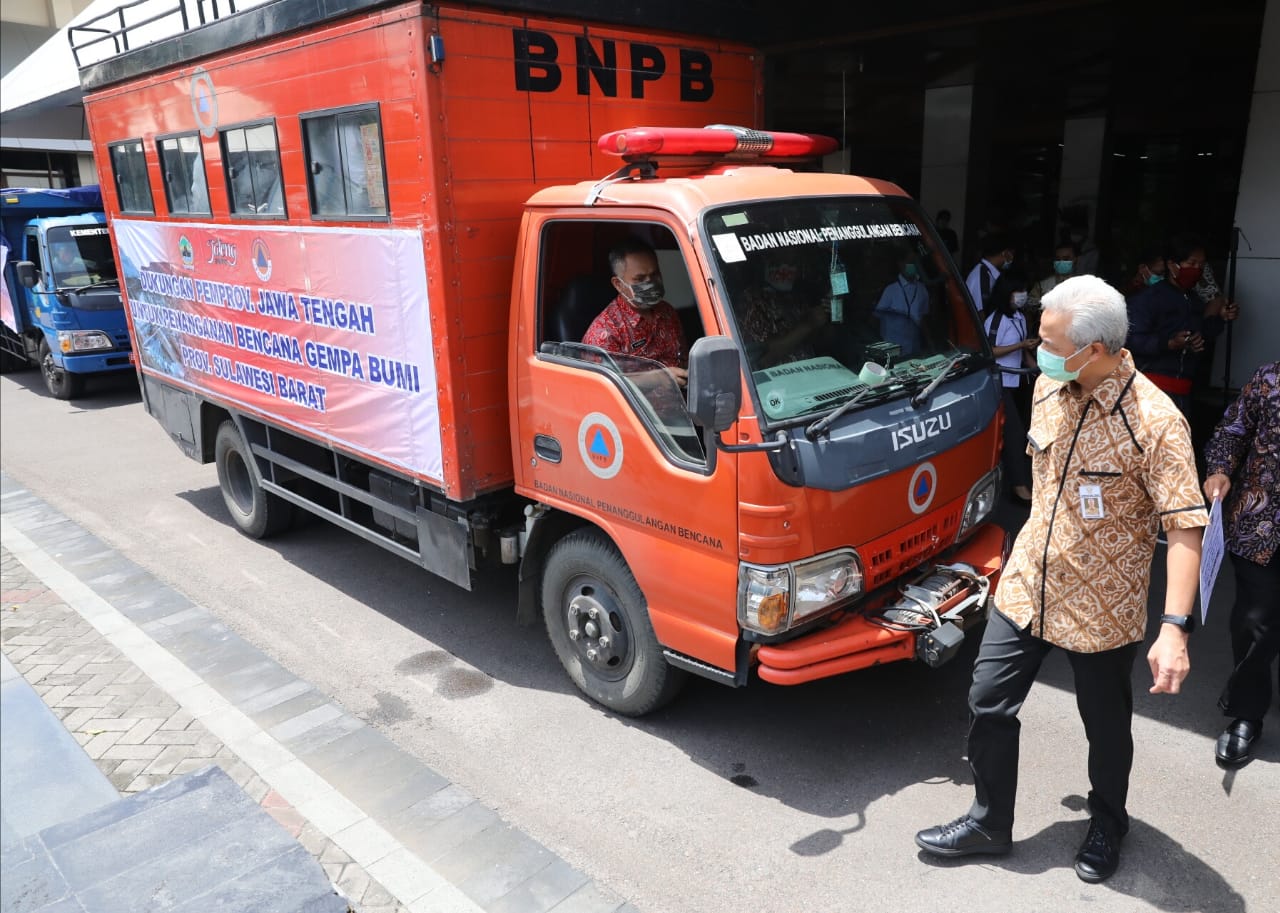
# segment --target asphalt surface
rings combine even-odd
[[[741,691],[695,680],[673,706],[639,722],[615,717],[579,697],[561,670],[540,627],[522,628],[514,623],[514,573],[486,574],[469,594],[320,521],[266,543],[237,534],[225,516],[214,469],[185,459],[143,409],[131,376],[94,383],[86,398],[67,404],[46,397],[36,372],[0,378],[0,464],[15,480],[220,617],[233,629],[596,879],[649,912],[706,913],[728,909],[958,911],[1272,911],[1280,898],[1280,715],[1273,710],[1256,760],[1237,772],[1222,771],[1212,762],[1212,743],[1223,723],[1214,703],[1229,666],[1225,621],[1232,594],[1229,568],[1215,593],[1208,626],[1192,639],[1192,674],[1181,696],[1151,696],[1144,662],[1135,670],[1137,751],[1129,804],[1134,821],[1119,874],[1102,886],[1084,885],[1070,867],[1085,828],[1085,750],[1065,660],[1051,656],[1024,709],[1020,801],[1013,856],[989,862],[937,862],[916,851],[915,830],[962,814],[972,797],[964,750],[965,698],[975,643],[942,670],[902,663],[792,689],[754,682]]]

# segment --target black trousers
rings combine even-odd
[[[1017,486],[1032,487],[1030,459],[1026,454],[1027,440],[1027,428],[1017,401],[1019,388],[1003,387],[1002,393],[1005,410],[1003,430],[1002,463],[1006,488],[1010,490]]]
[[[1055,646],[1018,628],[999,612],[991,613],[975,665],[970,697],[969,759],[975,782],[975,799],[969,814],[984,827],[997,832],[1009,832],[1013,823],[1018,774],[1020,723],[1017,716],[1045,658]],[[1091,787],[1088,799],[1091,816],[1115,836],[1123,836],[1130,828],[1126,805],[1133,750],[1131,724],[1133,701],[1131,674],[1140,644],[1136,643],[1100,653],[1066,652],[1073,671],[1078,709],[1088,737],[1088,769]]]
[[[1230,620],[1230,633],[1235,667],[1219,700],[1219,707],[1230,717],[1261,721],[1272,701],[1271,667],[1280,654],[1280,562],[1274,556],[1266,567],[1231,553],[1231,558],[1235,573],[1237,593]]]

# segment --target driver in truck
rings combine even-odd
[[[637,240],[628,240],[610,251],[609,260],[613,275],[612,284],[618,295],[594,320],[583,337],[583,344],[597,347],[611,353],[645,358],[663,365],[681,388],[686,386],[688,349],[681,324],[674,308],[664,300],[665,290],[656,254],[651,246]]]
[[[56,285],[61,286],[76,284],[83,284],[87,279],[88,267],[80,254],[77,246],[72,242],[63,242],[52,245],[51,253],[53,278]]]

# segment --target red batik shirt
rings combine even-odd
[[[637,311],[619,295],[591,324],[582,340],[584,344],[598,347],[608,352],[645,358],[659,363],[666,367],[686,367],[687,351],[682,326],[674,308],[664,300],[647,312]]]

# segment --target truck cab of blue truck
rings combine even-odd
[[[116,265],[98,186],[53,190],[18,188],[0,190],[0,252],[4,275],[0,313],[0,369],[7,372],[34,365],[40,367],[48,392],[59,399],[71,399],[83,392],[86,376],[132,369],[130,340],[122,304]]]

